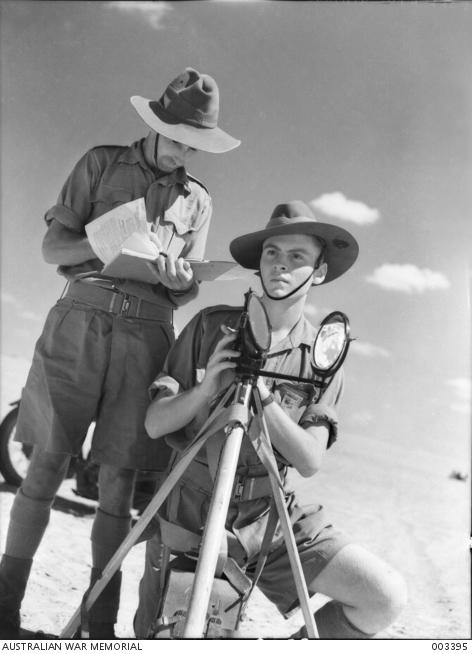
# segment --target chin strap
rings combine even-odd
[[[276,301],[283,300],[288,298],[294,294],[304,286],[308,282],[312,279],[315,268],[314,268],[312,273],[308,276],[306,280],[304,281],[298,286],[290,292],[284,296],[280,297],[276,297],[269,294],[263,281],[262,276],[259,269],[259,273],[261,284],[266,295],[269,298]]]

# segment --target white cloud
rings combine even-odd
[[[172,9],[170,2],[156,2],[140,0],[134,1],[126,1],[114,1],[108,2],[108,7],[139,16],[145,19],[152,28],[157,30],[163,28],[163,19],[166,13]]]
[[[422,293],[427,290],[447,289],[450,285],[448,279],[441,273],[433,271],[427,268],[421,269],[412,264],[390,264],[386,263],[376,269],[371,275],[366,278],[368,282],[372,283],[386,289],[391,290],[409,293]]]
[[[463,402],[465,403],[452,403],[450,406],[451,410],[461,414],[468,415],[470,414],[470,405],[471,404]]]
[[[451,409],[459,413],[469,415],[471,408],[471,388],[472,386],[470,378],[454,378],[446,381],[446,384],[451,387],[455,395],[455,399],[450,406]]]
[[[18,306],[20,304],[19,303],[16,297],[8,293],[2,291],[1,296],[1,303],[4,304],[9,304],[14,306]]]
[[[371,224],[379,219],[380,214],[377,209],[371,208],[362,202],[348,199],[342,192],[333,192],[331,193],[326,193],[311,201],[311,205],[315,208],[329,216],[352,222],[360,225]]]
[[[373,358],[374,357],[378,357],[387,358],[391,356],[390,352],[384,348],[365,342],[356,340],[352,342],[350,347],[352,352],[356,353],[362,356]]]
[[[453,388],[456,393],[457,397],[462,400],[469,400],[471,397],[471,386],[472,386],[470,378],[455,378],[446,381],[447,385]]]
[[[13,295],[2,291],[1,296],[1,303],[4,305],[9,305],[15,309],[18,313],[18,317],[24,320],[29,320],[33,321],[38,322],[43,320],[43,316],[33,312],[29,310],[22,309],[22,302]]]
[[[26,310],[20,312],[19,317],[26,320],[32,320],[30,321],[40,322],[43,320],[43,316],[40,315],[28,310]]]

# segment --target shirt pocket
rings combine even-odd
[[[192,233],[196,228],[197,203],[189,204],[189,199],[179,195],[174,202],[165,212],[156,228],[156,233],[165,251],[172,254],[177,257],[181,254]]]
[[[96,217],[103,214],[112,209],[135,199],[134,195],[132,191],[123,187],[113,186],[106,184],[101,184],[96,190],[92,198],[93,212],[94,216]]]
[[[286,414],[290,416],[294,422],[298,423],[300,419],[312,398],[313,391],[311,385],[304,383],[295,383],[283,382],[275,385],[273,392],[276,400]]]

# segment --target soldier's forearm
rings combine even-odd
[[[273,402],[265,407],[264,411],[272,444],[283,457],[293,465],[302,476],[309,477],[316,473],[321,464],[322,456],[325,450],[328,437],[328,429],[323,426],[311,427],[307,429],[302,428],[289,417],[277,403]]]
[[[201,390],[199,385],[176,395],[156,399],[149,407],[147,413],[145,421],[145,427],[147,432],[151,438],[156,439],[174,432],[188,425],[203,408],[208,403],[208,399]]]

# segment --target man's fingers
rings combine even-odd
[[[238,330],[233,328],[228,325],[224,325],[224,324],[220,326],[221,331],[226,335],[236,335]]]
[[[166,258],[166,272],[168,276],[169,280],[174,281],[176,278],[176,264],[174,256],[172,254],[168,254]]]
[[[231,368],[235,368],[237,365],[237,363],[233,361],[225,360],[226,361],[221,361],[213,370],[214,374],[217,375],[221,374],[223,371]]]
[[[240,352],[236,350],[232,349],[223,349],[219,351],[214,353],[218,359],[231,358],[236,358],[240,356]]]
[[[184,259],[180,258],[176,260],[174,255],[170,254],[165,257],[161,255],[156,259],[157,268],[162,282],[167,288],[177,290],[183,290],[187,289],[191,286],[193,278],[193,270]]]
[[[167,281],[166,263],[166,259],[163,255],[159,255],[156,261],[156,264],[158,268],[158,271],[163,282]]]
[[[214,351],[214,354],[218,352],[227,347],[230,343],[234,342],[236,335],[234,334],[228,334],[230,335],[223,336],[217,344]],[[233,350],[231,351],[235,351],[237,350]]]
[[[183,258],[179,258],[175,263],[176,274],[178,279],[184,282],[190,282],[193,278],[193,271],[189,263],[184,260]]]
[[[213,368],[223,361],[230,361],[239,357],[240,353],[232,349],[225,349],[214,353],[209,359],[207,367],[208,369]]]

